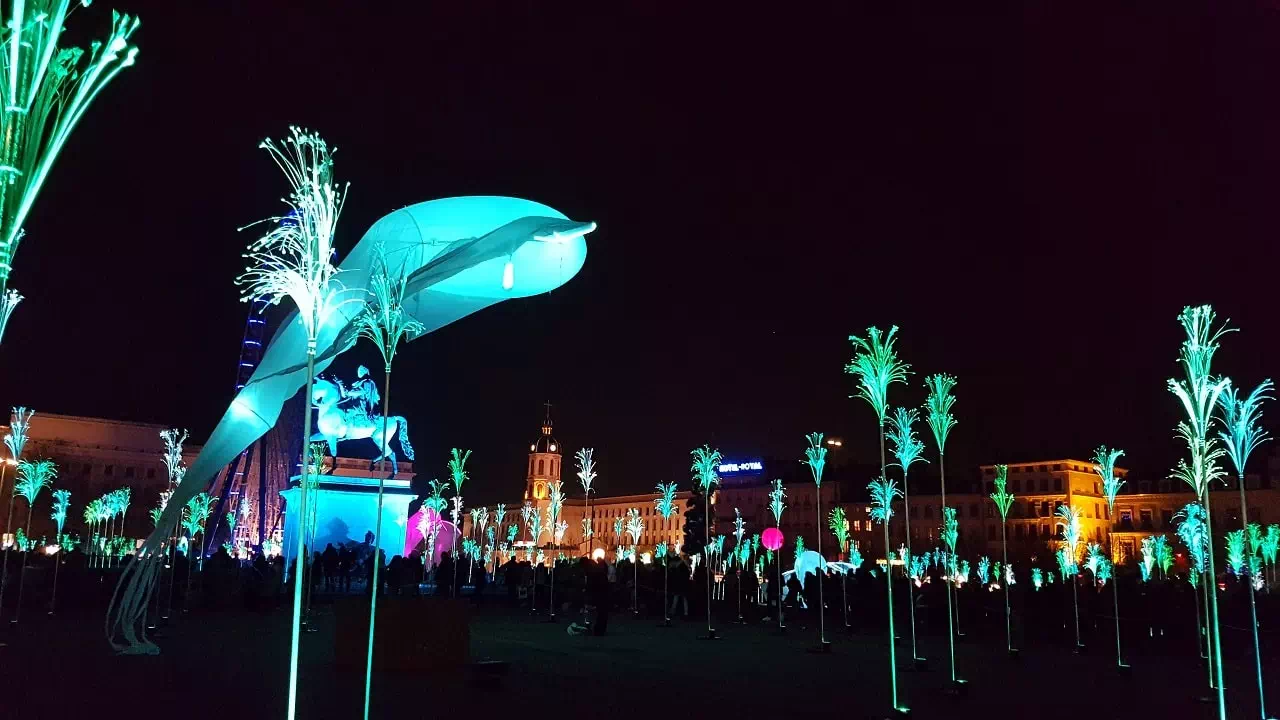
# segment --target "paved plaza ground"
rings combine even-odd
[[[487,716],[664,718],[693,712],[706,717],[884,717],[888,695],[884,632],[873,628],[849,635],[838,618],[830,619],[830,654],[811,654],[817,632],[793,626],[781,636],[773,624],[721,625],[719,641],[700,640],[706,626],[695,619],[659,629],[653,618],[614,613],[607,637],[567,635],[568,617],[549,625],[495,599],[471,613],[470,666],[459,674],[436,672],[377,672],[372,717],[483,717]],[[3,628],[6,647],[0,648],[3,718],[137,717],[182,719],[284,718],[290,617],[284,607],[263,613],[193,609],[163,630],[161,656],[113,657],[102,636],[103,614],[92,608],[76,608],[53,618],[30,612],[19,625]],[[1195,700],[1207,683],[1185,643],[1148,643],[1132,649],[1133,671],[1123,676],[1115,668],[1111,635],[1095,630],[1086,653],[1075,654],[1052,636],[1029,641],[1017,661],[1006,658],[998,615],[986,618],[974,608],[972,627],[957,648],[959,668],[970,682],[965,696],[948,695],[945,634],[925,634],[920,643],[932,669],[900,672],[900,692],[916,717],[1034,717],[1038,718],[1213,717],[1212,707]],[[316,610],[318,632],[304,636],[299,718],[358,718],[361,710],[363,670],[335,662],[335,608],[321,599]],[[1228,665],[1232,717],[1257,717],[1250,665]],[[899,640],[899,659],[906,666],[910,644]],[[435,599],[411,598],[427,613]]]

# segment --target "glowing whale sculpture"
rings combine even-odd
[[[819,578],[819,569],[825,567],[825,572],[834,572],[842,575],[857,569],[853,564],[841,561],[825,561],[823,557],[815,551],[805,551],[796,560],[793,569],[782,574],[781,598],[785,603],[790,591],[787,581],[798,575],[802,588],[809,574]],[[803,607],[808,607],[802,596],[801,602]]]
[[[570,280],[584,264],[586,252],[585,236],[597,227],[592,222],[574,222],[548,206],[512,197],[477,196],[441,199],[413,205],[387,215],[374,224],[340,264],[337,280],[354,293],[367,289],[379,245],[383,247],[392,267],[403,262],[407,279],[403,307],[430,332],[501,301],[549,292]],[[266,347],[256,371],[218,423],[137,556],[154,557],[189,499],[206,488],[217,472],[274,425],[284,405],[306,381],[306,332],[292,312]],[[157,654],[159,649],[144,636],[143,630],[148,597],[157,579],[160,562],[132,562],[123,574],[108,609],[106,627],[108,639],[116,650],[128,654]],[[319,330],[315,371],[324,371],[337,356],[354,345],[358,334],[353,322],[364,303],[346,303]]]

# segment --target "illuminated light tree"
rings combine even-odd
[[[369,282],[372,297],[355,320],[360,336],[368,339],[375,344],[384,360],[385,373],[384,377],[381,440],[378,468],[379,477],[374,536],[374,549],[371,606],[363,717],[368,720],[375,624],[381,561],[378,557],[384,499],[385,480],[383,476],[386,457],[395,458],[390,447],[388,416],[393,361],[400,342],[410,340],[425,331],[425,326],[406,313],[403,304],[406,287],[406,268],[403,262],[393,271],[384,245],[380,244],[375,248],[376,260]],[[412,460],[412,453],[406,430],[401,430],[400,443]]]
[[[161,494],[161,512],[167,507],[169,499],[184,479],[186,470],[183,462],[182,447],[188,436],[188,431],[173,428],[160,431],[160,436],[165,447],[162,457],[167,470],[168,484],[166,492]],[[165,607],[158,612],[162,620],[167,620],[172,607],[175,579],[175,567],[174,557],[179,531],[179,523],[175,522],[173,527],[164,529],[168,532],[167,551],[167,564],[169,568],[169,586],[168,601]]]
[[[119,519],[119,525],[116,531],[116,538],[114,554],[117,566],[125,550],[123,541],[128,539],[123,537],[128,508],[131,502],[131,487],[122,487],[112,493],[112,508],[115,514]]]
[[[187,553],[188,569],[183,612],[187,613],[189,609],[189,595],[193,566],[197,563],[193,553],[203,555],[199,550],[199,544],[196,537],[204,531],[205,523],[212,513],[212,508],[216,500],[207,493],[201,492],[194,496],[185,507],[185,514],[182,524],[188,535],[188,549]],[[203,558],[201,557],[201,571]]]
[[[772,484],[772,488],[769,493],[769,509],[775,520],[775,528],[781,538],[780,521],[786,507],[785,500],[786,496],[781,479],[775,479]],[[785,631],[786,627],[783,616],[783,608],[781,558],[778,558],[775,564],[778,584],[777,599],[778,626],[780,631]],[[783,541],[779,540],[779,544]]]
[[[1174,518],[1179,521],[1176,533],[1188,549],[1191,567],[1187,578],[1193,589],[1198,587],[1207,567],[1208,542],[1204,508],[1197,501],[1186,505]],[[1209,651],[1207,628],[1202,631],[1198,599],[1196,605],[1197,639],[1198,651],[1203,659],[1209,656]],[[1205,640],[1205,646],[1200,644],[1202,633]],[[1206,617],[1208,612],[1206,601]]]
[[[1100,476],[1103,494],[1107,504],[1109,518],[1115,518],[1115,499],[1120,489],[1126,482],[1115,473],[1115,462],[1125,454],[1123,450],[1100,446],[1095,451],[1092,465],[1094,472]],[[1119,668],[1129,667],[1122,659],[1121,647],[1120,618],[1118,604],[1118,580],[1112,583],[1116,638],[1116,661]],[[1116,552],[1108,532],[1108,544],[1113,557]]]
[[[809,446],[805,451],[805,458],[801,461],[808,465],[815,483],[817,499],[816,506],[816,551],[821,557],[822,518],[821,487],[827,450],[823,443],[823,433],[813,432],[806,436]],[[827,652],[830,644],[825,637],[825,604],[823,594],[823,588],[825,584],[825,558],[823,564],[816,576],[818,591],[819,641],[818,650]]]
[[[1246,561],[1245,552],[1245,530],[1235,530],[1226,532],[1226,559],[1229,571],[1240,579],[1243,575]]]
[[[63,550],[63,530],[70,505],[71,491],[66,489],[52,490],[53,499],[51,519],[56,523],[56,543],[59,551],[55,555],[55,570],[50,607],[48,614],[53,615],[56,608],[56,599],[59,569],[62,561],[61,557]]]
[[[1267,527],[1263,538],[1262,547],[1262,553],[1265,562],[1270,569],[1274,578],[1275,567],[1278,553],[1280,553],[1280,525],[1272,524]]]
[[[1094,577],[1095,583],[1099,583],[1103,580],[1099,576],[1099,571],[1106,559],[1101,547],[1098,543],[1091,542],[1086,544],[1084,567],[1089,570]]]
[[[1072,577],[1072,589],[1075,621],[1076,653],[1083,647],[1080,637],[1077,582],[1075,578],[1078,574],[1078,566],[1077,561],[1081,536],[1081,526],[1079,512],[1071,505],[1064,504],[1058,507],[1055,514],[1063,523],[1060,553],[1058,557],[1059,564],[1062,569],[1064,583],[1067,577]]]
[[[836,539],[842,557],[849,552],[849,525],[844,508],[838,506],[829,512],[828,525]],[[852,627],[848,621],[847,584],[845,572],[841,572],[842,596],[842,608],[844,624],[846,629]]]
[[[868,485],[871,496],[870,514],[873,521],[880,523],[884,529],[886,572],[889,660],[891,683],[891,699],[892,707],[896,712],[903,713],[909,712],[907,708],[899,705],[897,689],[896,656],[894,642],[895,635],[893,617],[892,582],[892,553],[889,535],[889,523],[893,513],[892,504],[895,498],[903,496],[894,481],[882,476]]]
[[[1156,564],[1156,556],[1153,536],[1142,537],[1140,550],[1142,558],[1139,564],[1141,578],[1144,583],[1149,582]]]
[[[472,522],[470,535],[473,537],[477,535],[480,517],[480,508],[473,508],[470,512]]]
[[[655,488],[658,496],[654,501],[655,508],[669,528],[670,521],[677,511],[676,502],[677,485],[674,481],[669,483],[658,483]],[[672,626],[667,602],[668,584],[668,564],[666,543],[664,539],[655,554],[663,563],[664,588],[663,597],[663,627]]]
[[[535,512],[531,502],[526,501],[522,506],[520,512],[522,526],[526,532],[530,524],[531,515]],[[535,543],[536,545],[536,539],[534,539]]]
[[[425,537],[427,545],[426,569],[434,574],[435,564],[435,549],[439,532],[444,528],[442,519],[444,512],[448,507],[448,502],[443,496],[443,492],[449,483],[442,483],[437,479],[431,479],[429,483],[430,491],[423,503],[424,508],[434,511],[434,516],[430,512],[423,511],[420,519],[419,532]]]
[[[12,312],[22,296],[8,286],[13,260],[25,233],[24,225],[53,165],[78,122],[97,95],[121,70],[134,64],[138,48],[128,45],[128,39],[140,24],[138,18],[112,11],[112,29],[104,41],[93,41],[88,52],[76,47],[57,47],[71,4],[70,0],[15,0],[5,21],[7,47],[0,55],[0,70],[4,71],[0,89],[3,112],[0,118],[0,222],[0,340]]]
[[[1210,306],[1184,307],[1178,318],[1188,336],[1180,348],[1179,361],[1186,377],[1182,380],[1168,379],[1168,389],[1180,400],[1188,419],[1179,422],[1176,433],[1187,445],[1192,460],[1181,459],[1172,474],[1192,487],[1205,510],[1208,574],[1209,581],[1205,585],[1210,646],[1209,654],[1211,686],[1216,690],[1219,720],[1226,719],[1225,695],[1222,686],[1221,650],[1217,602],[1215,561],[1213,552],[1210,499],[1209,489],[1213,482],[1226,476],[1218,462],[1226,453],[1210,433],[1214,409],[1230,383],[1228,378],[1216,378],[1211,374],[1212,359],[1221,337],[1231,331],[1225,324],[1216,330],[1212,328],[1216,316]]]
[[[469,476],[465,469],[465,465],[471,454],[471,450],[461,451],[456,448],[451,448],[451,457],[447,465],[454,487],[455,494],[451,501],[451,516],[459,537],[461,536],[463,505],[462,487]],[[451,597],[456,596],[457,583],[458,555],[457,549],[455,546],[452,550],[453,564],[453,578],[451,588]]]
[[[541,514],[530,506],[525,505],[531,509],[526,519],[526,528],[531,536],[533,545],[529,551],[531,561],[533,557],[533,549],[538,547],[544,528]],[[542,565],[542,551],[538,548],[537,559],[532,565],[533,586],[530,611],[531,615],[536,613],[536,603],[537,575],[538,567]]]
[[[562,510],[564,498],[561,481],[557,480],[550,485],[549,502],[547,508],[547,526],[553,542],[553,555],[549,574],[550,594],[549,621],[555,621],[555,608],[554,597],[555,575],[560,541],[564,533],[560,517]]]
[[[26,527],[30,530],[32,513],[36,500],[43,489],[50,486],[57,475],[57,467],[51,460],[43,459],[34,462],[28,461],[19,461],[15,485],[17,495],[25,499],[28,505],[28,516]],[[20,616],[28,554],[29,550],[24,549],[17,599],[12,623],[17,623]]]
[[[588,558],[594,549],[593,531],[594,521],[594,513],[591,501],[592,485],[597,476],[593,458],[594,448],[581,448],[575,454],[578,469],[576,474],[584,491],[584,495],[588,514],[586,519],[592,531],[584,534],[588,542]],[[589,527],[585,523],[584,528]]]
[[[910,570],[913,566],[912,561],[911,534],[909,504],[908,471],[911,464],[915,462],[927,462],[922,456],[924,445],[915,435],[913,424],[919,420],[918,411],[898,407],[894,412],[889,421],[891,429],[887,432],[887,436],[893,447],[892,453],[903,472],[903,486],[901,491],[904,499],[904,516],[906,538],[905,553],[903,557],[904,568]],[[913,664],[922,665],[926,659],[919,656],[916,639],[913,583],[908,582],[908,593],[910,613]]]
[[[1158,535],[1151,538],[1153,551],[1157,566],[1160,568],[1163,579],[1167,579],[1168,573],[1172,566],[1174,558],[1172,549],[1164,535]]]
[[[346,191],[333,183],[332,151],[320,135],[292,127],[282,147],[269,139],[260,144],[271,156],[291,184],[287,215],[271,218],[277,225],[249,246],[245,254],[250,266],[235,282],[243,288],[241,300],[265,308],[267,303],[277,304],[287,296],[297,305],[298,319],[307,334],[306,355],[307,365],[302,443],[305,453],[312,433],[311,399],[313,394],[317,344],[320,331],[346,302],[359,301],[345,296],[346,290],[336,277],[334,236]],[[296,717],[298,659],[302,612],[302,580],[295,577],[287,715],[289,720]],[[295,558],[299,575],[304,562],[304,525],[299,523]],[[308,487],[304,477],[300,494],[299,521],[307,517]]]
[[[927,420],[936,443],[939,455],[939,467],[941,486],[941,497],[943,508],[947,507],[945,471],[945,446],[951,430],[957,423],[951,411],[956,399],[951,392],[957,383],[956,377],[943,373],[939,373],[925,378],[925,383],[928,393],[924,407]],[[949,649],[952,682],[964,682],[956,677],[954,657],[954,637],[959,631],[952,627],[952,585],[949,581],[945,584],[945,592],[948,605]]]
[[[1245,479],[1245,468],[1249,457],[1258,446],[1270,438],[1260,424],[1262,402],[1271,399],[1272,382],[1267,378],[1245,397],[1239,397],[1235,387],[1226,388],[1219,397],[1223,425],[1227,430],[1219,432],[1219,436],[1236,471],[1241,505],[1241,528],[1249,527]],[[1251,569],[1249,585],[1250,605],[1261,717],[1267,720],[1259,639],[1254,582],[1255,575]],[[1259,540],[1250,553],[1250,562],[1257,555],[1261,545],[1260,530],[1257,536]]]
[[[31,417],[35,411],[19,406],[12,408],[9,431],[3,439],[11,457],[0,465],[0,491],[3,490],[4,472],[11,467],[17,468],[25,446]],[[12,532],[12,518],[18,478],[15,471],[8,503],[8,508],[4,533]],[[7,564],[9,553],[9,545],[4,550],[3,563],[0,567],[0,611],[2,611],[4,594],[7,584]]]
[[[1007,465],[995,465],[995,491],[990,496],[1001,515],[1002,521],[1001,531],[1002,549],[1002,563],[1008,566],[1007,541],[1007,515],[1015,499],[1013,495],[1007,491]],[[1009,583],[1005,583],[1005,608],[1007,652],[1011,654],[1018,652],[1012,647],[1011,632],[1011,611],[1009,601]]]
[[[638,602],[638,563],[636,559],[636,548],[645,526],[640,511],[636,508],[629,508],[626,515],[625,531],[630,536],[632,548],[631,553],[631,559],[633,566],[633,605],[632,610],[635,615],[639,615]]]
[[[1034,588],[1037,592],[1042,588],[1043,582],[1043,574],[1041,569],[1037,567],[1031,569],[1031,573],[1032,583]]]
[[[711,620],[711,588],[713,569],[710,556],[710,526],[714,519],[712,512],[712,493],[719,482],[718,467],[722,459],[720,452],[706,445],[691,451],[692,461],[691,470],[694,475],[694,481],[701,490],[705,499],[706,515],[704,523],[704,553],[706,557],[706,605],[708,634],[705,639],[715,639],[717,635]]]

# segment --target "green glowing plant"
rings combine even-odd
[[[945,512],[947,506],[947,492],[945,470],[945,446],[951,430],[957,423],[951,411],[955,402],[955,396],[951,393],[957,382],[955,377],[941,372],[925,378],[925,383],[928,393],[924,407],[926,418],[938,449],[941,486],[941,502]],[[955,662],[955,637],[956,633],[954,617],[959,609],[953,609],[952,582],[944,582],[948,613],[948,641],[951,677],[953,683],[965,682],[957,677]],[[952,559],[952,571],[948,575],[954,575],[954,559]],[[951,551],[954,556],[954,543]]]
[[[1180,459],[1172,474],[1190,485],[1205,508],[1205,516],[1208,570],[1210,580],[1216,577],[1213,549],[1209,489],[1212,482],[1226,475],[1218,462],[1226,453],[1209,433],[1213,419],[1212,412],[1230,383],[1229,379],[1213,377],[1211,368],[1212,360],[1222,336],[1231,331],[1225,323],[1214,331],[1215,314],[1209,305],[1185,307],[1178,317],[1187,337],[1180,348],[1179,361],[1185,376],[1183,380],[1168,379],[1168,388],[1181,402],[1188,418],[1179,422],[1176,433],[1187,444],[1191,460]],[[1223,691],[1217,592],[1210,592],[1213,582],[1206,585],[1210,647],[1209,658],[1211,684],[1216,690],[1219,720],[1226,719],[1225,695]]]
[[[900,361],[894,348],[897,326],[892,326],[885,334],[875,327],[868,328],[866,338],[851,335],[848,340],[854,345],[855,355],[852,361],[846,365],[845,372],[858,378],[857,395],[871,405],[881,426],[885,423],[888,406],[887,397],[889,386],[895,383],[906,384],[910,366]]]
[[[12,407],[9,432],[4,436],[4,443],[11,455],[10,461],[0,463],[0,490],[2,492],[4,476],[12,461],[15,465],[21,458],[26,441],[30,420],[35,412],[24,407]],[[3,556],[3,563],[0,567],[0,611],[3,607],[4,592],[7,585],[7,563],[10,549],[6,545]],[[14,499],[16,492],[17,477],[15,473],[13,484],[10,488],[10,496],[8,502],[8,509],[3,534],[12,531],[12,515],[15,504]]]
[[[634,614],[639,615],[638,600],[638,567],[639,563],[635,562],[636,547],[645,529],[645,525],[639,509],[631,508],[627,510],[625,532],[630,536],[632,548],[633,582],[633,605],[632,610]]]
[[[1078,575],[1077,561],[1082,532],[1079,512],[1071,505],[1065,504],[1058,507],[1055,514],[1062,521],[1062,530],[1061,547],[1062,555],[1059,559],[1060,564],[1065,563],[1068,571],[1064,575],[1064,582],[1067,575],[1074,576]],[[1076,648],[1082,648],[1079,626],[1078,599],[1078,582],[1073,578],[1072,585],[1073,603],[1075,619]]]
[[[1164,535],[1152,536],[1152,546],[1156,561],[1157,566],[1160,568],[1162,576],[1167,579],[1169,571],[1173,565],[1174,557],[1172,549]]]
[[[882,475],[867,486],[871,496],[870,516],[873,521],[882,524],[884,531],[888,627],[889,662],[891,681],[891,703],[894,710],[906,710],[899,705],[897,693],[896,658],[894,643],[895,636],[893,619],[892,576],[890,570],[892,566],[892,553],[889,536],[889,523],[893,514],[892,505],[895,498],[903,496],[894,481]]]
[[[138,49],[127,42],[140,23],[137,17],[112,11],[112,29],[104,41],[93,41],[88,52],[76,47],[57,47],[72,3],[68,0],[14,0],[4,24],[6,49],[0,55],[2,114],[0,118],[0,229],[0,340],[9,317],[22,296],[8,286],[13,259],[25,234],[24,225],[50,171],[70,135],[98,93],[122,70],[134,64]]]
[[[1227,552],[1226,557],[1229,571],[1238,577],[1242,575],[1245,565],[1245,530],[1236,530],[1226,533]]]
[[[1238,397],[1236,387],[1228,387],[1219,397],[1223,424],[1227,430],[1219,432],[1219,436],[1236,471],[1241,505],[1241,527],[1249,527],[1245,477],[1245,467],[1249,457],[1258,446],[1270,438],[1261,425],[1261,403],[1271,399],[1272,382],[1268,379],[1261,383],[1245,397]],[[1258,574],[1251,571],[1249,585],[1250,604],[1261,717],[1267,720],[1258,628],[1254,581]],[[1250,566],[1261,545],[1260,529],[1250,538],[1258,537],[1250,554]]]
[[[775,528],[780,529],[781,518],[786,507],[785,500],[786,496],[781,479],[774,479],[769,495],[769,509],[775,520]],[[785,630],[783,601],[781,590],[783,586],[782,577],[781,558],[775,564],[778,585],[777,602],[778,626],[780,631]],[[772,557],[772,551],[767,554]]]
[[[1188,549],[1191,567],[1186,580],[1195,588],[1199,587],[1201,577],[1207,570],[1207,556],[1209,552],[1204,508],[1201,504],[1194,502],[1188,504],[1174,516],[1178,523],[1176,533]],[[1200,621],[1199,601],[1196,600],[1197,644],[1202,657],[1209,657],[1208,643],[1210,639],[1206,628],[1203,635],[1207,644],[1204,649],[1200,649],[1200,640],[1202,636]],[[1206,615],[1208,606],[1206,599]],[[1206,581],[1205,585],[1212,584]]]
[[[802,536],[798,535],[795,537],[793,564],[798,563],[805,550],[805,544]]]
[[[1002,518],[1001,530],[1002,552],[1002,562],[1008,565],[1007,542],[1007,515],[1015,499],[1013,495],[1007,491],[1007,465],[996,465],[994,482],[995,490],[990,496]],[[1005,583],[1005,608],[1007,651],[1013,653],[1011,638],[1011,614],[1008,583]]]
[[[461,451],[457,448],[451,448],[450,459],[447,463],[447,468],[454,486],[455,495],[451,500],[452,521],[460,534],[462,526],[460,521],[463,510],[463,502],[462,489],[465,482],[469,478],[469,474],[465,469],[465,465],[471,454],[470,450]],[[456,596],[458,563],[453,562],[453,581],[451,587],[451,596]],[[539,540],[540,532],[534,536],[535,543]],[[457,552],[455,548],[453,554],[456,558]],[[540,519],[537,526],[541,527]]]
[[[676,500],[677,486],[675,481],[668,483],[658,483],[655,488],[658,496],[654,501],[656,512],[669,524],[671,519],[677,512]],[[665,541],[658,545],[655,553],[657,558],[662,560],[664,581],[663,604],[664,626],[670,626],[669,608],[667,603],[668,581],[667,547]]]
[[[578,469],[576,473],[584,492],[585,501],[587,506],[587,516],[591,525],[594,525],[594,514],[591,497],[593,483],[597,476],[593,458],[594,448],[582,448],[575,453],[576,463]],[[588,557],[590,557],[594,547],[594,531],[585,536],[588,542]]]
[[[844,508],[838,506],[831,510],[828,517],[828,526],[837,540],[838,546],[842,554],[848,551],[849,537],[849,525]]]
[[[902,494],[904,499],[905,534],[908,554],[913,550],[911,546],[912,538],[910,523],[908,471],[913,462],[928,462],[921,456],[925,445],[916,437],[912,426],[918,421],[918,411],[898,407],[890,419],[890,429],[886,434],[893,447],[893,454],[897,461],[896,465],[902,468],[903,476]],[[912,657],[915,662],[923,661],[917,650],[914,592],[912,584],[908,583],[909,612],[912,643]],[[909,559],[904,556],[903,561],[907,568],[911,568]]]
[[[691,470],[694,474],[694,481],[700,489],[704,499],[705,514],[704,523],[704,544],[710,545],[710,527],[713,521],[712,492],[719,481],[718,468],[723,456],[720,452],[705,445],[690,452],[693,458]],[[711,612],[711,592],[712,572],[711,557],[706,557],[706,604],[708,639],[717,637],[716,632],[712,625]]]
[[[33,507],[42,490],[50,486],[57,475],[57,467],[51,460],[43,459],[34,462],[22,460],[18,462],[15,489],[17,495],[24,498],[28,505],[28,516],[26,527],[30,528]],[[20,615],[28,556],[28,552],[24,551],[23,560],[20,573],[20,581],[14,615],[12,622],[17,623]]]
[[[1115,469],[1115,462],[1125,454],[1123,450],[1099,446],[1095,451],[1092,465],[1094,472],[1100,476],[1103,493],[1108,509],[1108,517],[1115,517],[1115,498],[1125,481],[1118,476]],[[1118,605],[1118,581],[1113,585],[1113,602],[1116,637],[1117,666],[1122,668],[1127,666],[1122,659],[1121,649],[1120,616]],[[1114,555],[1114,548],[1108,533],[1109,547]]]
[[[990,559],[986,556],[982,556],[979,560],[977,568],[977,575],[981,585],[985,587],[990,583]]]
[[[1032,585],[1037,592],[1042,588],[1043,582],[1043,574],[1041,569],[1037,567],[1033,567],[1031,571]]]
[[[813,432],[805,436],[809,446],[805,449],[805,456],[802,462],[808,466],[816,486],[816,519],[815,528],[817,526],[815,551],[821,556],[822,493],[821,488],[827,450],[823,443],[823,433]],[[823,578],[824,572],[819,572],[817,579],[818,593],[819,646],[824,647],[830,644],[825,638],[825,603],[823,595]]]
[[[58,549],[54,560],[55,568],[49,614],[53,615],[56,608],[57,589],[59,569],[62,562],[61,554],[68,549],[63,545],[63,530],[70,505],[71,492],[66,489],[52,490],[53,501],[51,518],[55,521],[56,531],[55,537],[57,541]]]

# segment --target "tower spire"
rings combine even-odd
[[[550,435],[552,430],[552,421],[550,416],[552,405],[549,401],[544,402],[545,412],[545,418],[542,430],[544,435]]]

